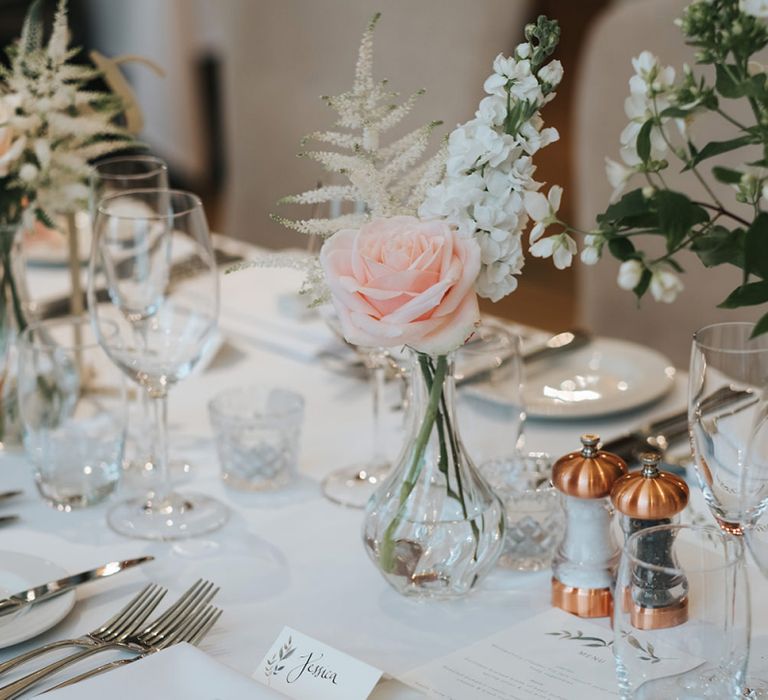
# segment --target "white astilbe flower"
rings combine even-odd
[[[562,66],[556,60],[542,66],[542,61],[555,48],[558,32],[554,23],[526,27],[528,41],[517,46],[512,56],[497,56],[493,64],[493,73],[484,83],[485,96],[481,101],[473,119],[457,127],[449,137],[444,177],[440,183],[430,189],[419,209],[420,217],[447,219],[463,235],[475,237],[481,250],[481,269],[475,286],[479,295],[496,301],[515,290],[524,264],[522,236],[530,221],[524,202],[527,193],[535,193],[542,185],[534,180],[535,167],[531,159],[537,151],[559,138],[556,129],[544,127],[538,110],[556,95],[553,91],[562,78]],[[566,237],[550,243],[556,256],[556,264],[564,263],[567,255],[572,256],[572,239]]]
[[[12,221],[26,204],[25,215],[49,221],[57,213],[69,212],[86,205],[89,193],[87,185],[91,159],[127,147],[133,138],[114,121],[122,111],[120,100],[110,93],[82,89],[86,83],[100,74],[92,66],[69,63],[78,51],[68,49],[69,37],[66,0],[59,0],[49,40],[44,46],[39,2],[33,3],[25,21],[20,40],[9,52],[10,66],[0,70],[0,177],[5,178],[4,189],[17,195],[6,199],[6,207],[0,216]]]
[[[424,160],[434,129],[442,123],[433,121],[387,144],[382,144],[382,135],[400,123],[409,114],[423,89],[398,102],[398,93],[389,90],[385,81],[375,82],[373,76],[373,33],[380,15],[376,13],[363,35],[358,54],[353,87],[347,92],[323,99],[338,115],[336,130],[312,132],[301,143],[316,142],[330,146],[330,150],[310,150],[299,155],[319,163],[326,171],[344,176],[350,183],[345,185],[322,186],[281,200],[280,204],[303,204],[316,205],[332,203],[330,216],[295,220],[273,215],[276,221],[301,233],[325,238],[342,229],[359,227],[371,218],[415,214],[428,189],[437,183],[442,175],[446,152],[441,149],[431,158]],[[317,302],[328,297],[319,268],[305,281],[304,290]],[[355,213],[340,213],[344,202],[352,203]]]

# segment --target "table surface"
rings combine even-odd
[[[365,458],[370,447],[370,393],[365,382],[331,371],[312,359],[310,349],[332,339],[322,322],[290,320],[281,310],[294,302],[299,277],[291,270],[256,269],[222,277],[222,347],[205,366],[172,390],[170,397],[171,451],[189,459],[194,469],[188,486],[225,501],[231,510],[231,520],[219,531],[196,539],[167,543],[131,540],[111,532],[104,520],[109,503],[65,514],[46,506],[36,493],[29,464],[21,452],[0,453],[0,490],[19,488],[25,493],[12,507],[22,517],[18,524],[0,530],[0,549],[25,552],[50,559],[73,572],[111,560],[153,554],[155,562],[78,590],[78,604],[62,622],[39,638],[0,652],[0,661],[33,645],[82,633],[108,618],[147,580],[167,586],[172,594],[179,593],[201,576],[222,587],[216,601],[225,613],[200,648],[231,667],[249,675],[286,624],[395,675],[470,644],[548,608],[550,572],[518,573],[497,568],[470,597],[450,602],[419,601],[403,597],[390,588],[366,556],[360,537],[362,511],[336,506],[320,495],[319,480],[333,470]],[[279,493],[255,494],[232,491],[222,484],[205,403],[218,391],[232,386],[267,383],[295,389],[306,397],[306,413],[300,460],[301,477],[293,487]],[[525,429],[527,449],[559,455],[575,448],[582,432],[598,432],[605,440],[658,415],[681,409],[685,404],[685,376],[679,372],[671,393],[650,407],[609,418],[573,421],[529,420]],[[64,271],[36,270],[30,273],[30,289],[60,290],[67,283]],[[389,446],[396,452],[402,419],[395,411],[385,420]]]

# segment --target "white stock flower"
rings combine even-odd
[[[530,234],[530,243],[533,244],[542,236],[547,226],[557,220],[556,214],[560,206],[563,189],[557,185],[552,185],[546,198],[541,192],[529,191],[524,194],[524,206],[527,213],[536,223]],[[538,257],[548,257],[545,255]]]
[[[742,12],[757,18],[768,18],[768,0],[739,0],[739,7]]]
[[[676,274],[659,266],[654,266],[649,287],[652,296],[657,302],[670,303],[674,302],[677,297],[684,287],[683,283]]]
[[[521,59],[526,59],[530,57],[531,47],[529,43],[524,42],[517,45],[514,52],[515,56]]]
[[[562,65],[554,60],[536,75],[531,72],[531,44],[523,43],[517,46],[511,57],[497,56],[493,65],[494,72],[483,84],[488,95],[482,99],[472,120],[457,127],[449,137],[445,173],[441,183],[429,189],[418,213],[425,218],[443,218],[456,227],[460,235],[472,235],[478,243],[481,254],[481,269],[476,282],[476,291],[482,296],[496,301],[514,290],[524,264],[522,236],[529,223],[524,199],[542,186],[533,179],[535,169],[531,156],[541,148],[558,139],[557,129],[545,127],[538,111],[555,94],[551,90],[562,78]],[[558,267],[567,267],[576,251],[575,243],[569,236],[559,235],[536,250],[547,249]],[[545,217],[554,215],[560,205],[561,187],[552,187],[548,197],[540,196],[544,201]],[[522,102],[533,108],[528,119],[507,124],[508,108],[518,110]],[[535,232],[539,237],[549,221],[536,221]],[[550,86],[546,99],[541,86],[546,84]],[[532,247],[537,241],[534,235],[530,240]]]
[[[590,265],[594,265],[600,260],[602,248],[605,242],[605,240],[603,236],[599,234],[586,234],[584,238],[584,247],[580,255],[580,258],[583,264]]]
[[[559,60],[553,60],[539,70],[538,76],[540,80],[549,84],[550,86],[555,87],[559,84],[562,79],[564,73],[562,65]]]
[[[605,159],[606,174],[609,182],[613,189],[610,199],[611,204],[617,201],[624,190],[628,181],[635,173],[634,169],[625,166],[607,157]]]
[[[575,242],[567,233],[563,232],[537,241],[529,248],[530,253],[535,257],[545,258],[551,256],[554,264],[557,269],[564,269],[570,266],[572,261],[573,256],[577,253],[577,246]]]
[[[494,94],[486,97],[480,102],[476,115],[477,119],[491,125],[496,126],[502,125],[507,115],[506,100],[502,97]]]
[[[639,283],[645,268],[642,262],[638,260],[633,259],[625,261],[620,265],[617,279],[617,283],[620,288],[630,291],[634,289]]]

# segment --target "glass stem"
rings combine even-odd
[[[372,446],[372,466],[376,467],[386,464],[387,460],[384,452],[382,422],[383,398],[385,393],[386,371],[386,352],[380,349],[371,353],[371,386],[373,405]]]
[[[170,477],[168,468],[167,409],[167,394],[163,393],[159,395],[150,395],[153,410],[154,424],[154,446],[155,452],[153,457],[156,477],[151,502],[154,507],[154,502],[161,503],[166,500],[171,491]]]
[[[156,430],[157,421],[152,419],[152,409],[150,405],[151,399],[148,391],[140,386],[139,399],[139,407],[141,418],[141,440],[137,440],[139,451],[139,456],[144,458],[143,468],[149,469],[147,464],[151,465],[153,471],[157,470],[158,450]],[[147,319],[133,322],[133,328],[142,352],[146,352],[148,347],[147,332]]]

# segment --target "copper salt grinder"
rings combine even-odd
[[[552,477],[553,484],[563,495],[563,505],[566,517],[565,535],[553,559],[552,605],[582,617],[607,617],[612,611],[612,592],[616,567],[620,552],[611,529],[613,510],[609,498],[614,482],[628,471],[625,462],[614,454],[598,450],[599,436],[588,434],[581,436],[582,450],[565,455],[554,463]]]

